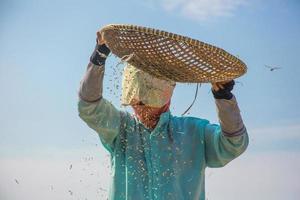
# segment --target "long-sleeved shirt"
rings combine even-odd
[[[231,100],[216,100],[217,108],[221,126],[214,124],[210,124],[208,120],[192,117],[178,117],[174,116],[168,111],[162,114],[156,127],[152,130],[145,127],[138,119],[126,112],[120,111],[100,95],[90,98],[89,83],[100,83],[102,89],[102,81],[93,81],[91,77],[103,76],[104,67],[95,65],[90,63],[86,74],[82,82],[79,94],[81,98],[78,105],[79,113],[80,117],[93,129],[97,132],[103,145],[109,152],[111,156],[112,178],[109,197],[110,200],[196,200],[205,200],[205,186],[204,175],[206,167],[222,167],[246,150],[248,143],[248,135],[241,119],[239,110],[234,96]]]

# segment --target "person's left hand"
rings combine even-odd
[[[213,82],[211,83],[212,87],[213,90],[217,92],[218,91],[221,89],[224,89],[224,85],[227,83],[231,82],[233,80],[229,80],[227,81],[217,82]]]
[[[215,99],[225,99],[230,100],[233,96],[234,95],[230,92],[232,91],[235,84],[234,80],[230,80],[228,81],[216,82],[212,83],[212,89],[211,89]]]

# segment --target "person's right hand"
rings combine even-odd
[[[107,57],[111,51],[110,50],[106,45],[106,41],[104,39],[104,33],[100,30],[96,32],[97,37],[96,40],[97,44],[96,45],[93,53],[90,58],[90,62],[94,64],[95,65],[101,66],[105,64],[105,61]]]
[[[105,41],[103,35],[104,37],[104,33],[100,30],[98,31],[97,31],[96,35],[97,33],[97,44],[100,45],[104,44],[107,42]]]

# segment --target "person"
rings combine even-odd
[[[80,118],[91,128],[97,132],[103,145],[111,155],[111,161],[112,179],[109,192],[109,200],[185,200],[205,200],[205,167],[222,167],[245,151],[248,145],[248,135],[240,114],[239,108],[235,97],[232,93],[234,81],[219,83],[212,83],[212,91],[215,101],[220,125],[212,124],[206,119],[191,117],[177,117],[172,115],[169,110],[172,93],[175,86],[174,82],[156,78],[130,65],[126,66],[122,83],[122,104],[133,107],[134,115],[119,110],[102,96],[105,61],[110,52],[103,38],[103,34],[100,29],[97,33],[97,44],[88,64],[87,70],[80,83],[78,108]]]

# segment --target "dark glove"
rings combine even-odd
[[[212,92],[215,99],[223,99],[230,100],[233,96],[233,94],[231,92],[235,84],[234,80],[231,80],[231,81],[223,85],[224,89],[219,89],[218,91],[214,91],[212,88]]]
[[[105,64],[105,61],[110,52],[110,50],[105,44],[99,45],[97,44],[93,53],[90,58],[90,62],[96,65],[101,66]]]

